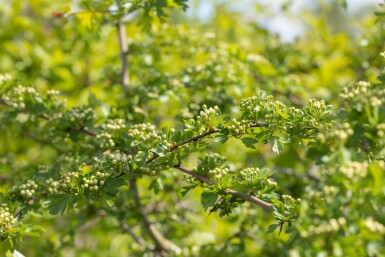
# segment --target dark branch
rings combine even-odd
[[[232,189],[226,189],[225,192],[232,195],[251,203],[256,204],[262,207],[268,211],[272,212],[274,211],[274,207],[270,204],[254,196],[245,194]],[[174,166],[174,168],[179,170],[194,177],[200,181],[200,182],[209,184],[210,185],[215,185],[216,183],[206,177],[186,168],[181,166]]]
[[[130,82],[128,64],[127,55],[128,57],[128,47],[127,43],[125,27],[122,23],[123,22],[117,22],[117,27],[119,39],[120,53],[122,66],[121,67],[121,73],[122,79],[121,84],[124,94],[127,95],[128,86]]]
[[[153,223],[149,220],[147,215],[144,211],[143,207],[141,203],[138,189],[136,181],[136,179],[130,179],[129,184],[132,191],[134,195],[134,201],[142,217],[142,221],[145,228],[149,233],[155,244],[158,249],[163,252],[168,252],[172,251],[177,253],[181,253],[181,249],[179,247],[169,240],[162,235]]]

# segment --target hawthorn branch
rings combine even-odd
[[[199,135],[195,136],[180,143],[173,146],[170,150],[170,152],[171,152],[180,147],[184,145],[188,144],[192,142],[196,142],[201,139],[213,134],[220,132],[220,130],[211,128],[210,130]],[[252,122],[249,126],[249,128],[264,127],[268,127],[269,125],[264,123]],[[146,163],[148,164],[150,163],[159,157],[159,155],[155,153],[154,154],[150,159],[148,159]]]
[[[116,26],[118,31],[119,40],[120,54],[122,66],[121,67],[121,86],[125,95],[127,95],[128,86],[130,82],[128,63],[127,56],[128,58],[128,50],[126,34],[125,27],[123,23],[122,22],[118,22]]]
[[[78,128],[69,128],[69,130],[75,131],[80,133],[85,134],[89,136],[96,137],[97,135],[97,133],[93,131],[89,130],[84,127],[80,127]],[[12,104],[2,99],[0,99],[0,104],[9,108],[16,108]],[[37,114],[39,115],[35,115],[39,118],[46,121],[50,120],[49,116],[48,116],[44,114]]]
[[[231,189],[226,189],[225,192],[239,198],[251,203],[256,204],[262,207],[266,210],[270,212],[274,212],[274,207],[270,204],[252,195],[248,195],[244,193]],[[200,182],[205,183],[211,185],[216,185],[216,183],[206,177],[186,168],[179,165],[172,167],[179,170],[187,174],[192,176],[200,181]]]
[[[145,240],[141,237],[137,235],[136,235],[131,226],[129,226],[126,222],[122,221],[119,222],[120,226],[120,227],[123,231],[128,233],[135,241],[136,242],[141,245],[145,245]]]
[[[149,219],[147,215],[144,211],[143,207],[141,203],[138,189],[136,181],[136,179],[130,179],[129,184],[132,191],[134,195],[134,201],[142,217],[142,220],[143,224],[153,240],[157,248],[162,252],[168,253],[168,252],[172,251],[177,253],[181,253],[181,249],[176,245],[172,242],[163,236],[156,227]]]

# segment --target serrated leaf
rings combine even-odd
[[[201,203],[205,210],[207,210],[209,207],[214,205],[215,204],[218,197],[218,194],[212,191],[206,191],[201,194]]]
[[[183,191],[182,189],[181,194],[182,197],[186,195],[189,191],[195,188],[198,184],[194,184],[196,185],[188,186],[183,187]]]
[[[244,137],[246,138],[242,138],[242,141],[245,146],[249,148],[256,149],[256,147],[254,146],[258,141],[257,139],[248,137]]]
[[[154,193],[157,194],[162,190],[163,190],[163,185],[161,181],[162,180],[156,179],[154,179],[150,184],[148,189],[150,190],[154,190]]]
[[[119,187],[121,187],[125,183],[124,179],[120,178],[109,178],[106,182],[104,188],[104,192],[109,193],[113,195],[115,195],[119,193]]]
[[[63,215],[66,209],[68,204],[68,200],[66,196],[64,195],[57,194],[55,195],[51,195],[51,199],[50,204],[48,208],[51,215],[56,215],[59,213],[61,213]]]
[[[272,233],[273,232],[278,228],[279,224],[273,224],[269,226],[267,232],[268,233]]]
[[[218,142],[222,144],[224,144],[228,139],[228,135],[226,134],[221,133],[221,134],[215,136],[213,140],[216,142]]]

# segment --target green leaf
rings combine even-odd
[[[59,213],[61,213],[63,215],[66,209],[68,204],[68,200],[66,196],[64,195],[59,194],[55,194],[50,196],[50,204],[48,208],[51,215],[56,215]]]
[[[214,141],[223,144],[228,140],[228,135],[223,133],[219,134],[214,137]]]
[[[194,184],[196,185],[187,186],[183,187],[183,191],[182,189],[181,194],[182,197],[186,195],[189,191],[195,188],[198,184]]]
[[[104,188],[104,192],[109,193],[113,195],[115,195],[119,193],[119,187],[123,185],[124,185],[125,182],[124,179],[120,178],[109,178],[106,182]]]
[[[373,184],[374,184],[372,188],[373,195],[379,195],[382,191],[384,179],[383,171],[382,169],[378,163],[375,162],[370,164],[369,169],[373,177]]]
[[[267,232],[268,233],[272,233],[273,232],[278,228],[279,224],[273,224],[269,226]]]
[[[283,148],[283,146],[281,142],[280,142],[276,139],[275,139],[273,144],[272,151],[276,153],[278,153],[282,152]]]
[[[246,137],[241,139],[243,140],[242,141],[246,147],[254,149],[255,149],[257,148],[253,145],[255,144],[259,141],[258,140],[254,138]]]
[[[154,190],[155,194],[158,194],[162,189],[163,191],[163,185],[161,180],[157,178],[158,179],[154,179],[150,184],[148,188],[150,190]]]
[[[218,197],[218,194],[213,191],[206,191],[201,194],[201,203],[205,210],[207,210],[209,207],[214,205],[215,204]]]

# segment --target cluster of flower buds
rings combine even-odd
[[[84,189],[88,189],[92,191],[98,191],[105,183],[106,178],[110,177],[109,176],[109,174],[105,172],[103,172],[97,171],[95,174],[88,177],[83,177],[82,180],[82,187],[83,185]]]
[[[136,124],[130,127],[128,131],[129,136],[141,141],[149,144],[153,144],[161,140],[162,138],[163,137],[159,136],[154,125],[147,123],[144,123],[140,124]]]
[[[352,179],[355,178],[362,178],[366,176],[368,172],[368,168],[369,166],[367,162],[350,162],[340,167],[340,172],[348,178]]]
[[[53,178],[48,178],[50,179],[46,180],[46,184],[48,189],[48,191],[50,194],[54,194],[59,192],[59,188],[60,184],[59,182],[52,179]]]
[[[229,168],[227,167],[219,168],[221,167],[216,167],[208,172],[209,177],[213,179],[215,181],[219,181],[223,179],[229,172]]]
[[[341,94],[340,92],[340,97],[347,102],[354,108],[360,111],[364,108],[362,107],[367,104],[373,107],[381,106],[385,100],[385,89],[381,88],[377,88],[368,82],[364,81],[357,82],[353,87],[347,87],[343,88]]]
[[[74,107],[76,108],[69,109],[67,112],[68,117],[71,122],[76,122],[76,123],[84,125],[85,124],[89,121],[91,121],[95,119],[96,115],[93,109],[88,107],[89,108],[78,107]]]
[[[102,133],[97,134],[96,138],[100,140],[100,146],[103,148],[111,148],[115,146],[115,143],[113,139],[112,140],[112,135],[106,132],[102,132]]]
[[[52,90],[48,90],[47,93],[48,96],[55,97],[60,95],[60,91],[51,89]]]
[[[241,170],[239,174],[241,179],[246,182],[252,183],[255,179],[256,178],[258,177],[260,173],[260,169],[256,167],[249,167],[242,170]]]
[[[79,173],[77,172],[71,172],[62,176],[62,177],[59,182],[58,188],[55,190],[59,191],[63,191],[67,193],[75,193],[77,192],[76,188],[78,183]]]
[[[20,85],[18,86],[13,88],[10,94],[2,96],[3,100],[11,104],[15,108],[22,109],[26,108],[26,102],[40,101],[41,103],[41,97],[38,93],[35,88],[29,87],[25,87]]]
[[[231,135],[235,137],[240,137],[244,135],[245,134],[248,127],[248,122],[243,120],[239,121],[235,120],[237,119],[232,119],[229,126],[228,125],[228,130]]]
[[[215,117],[220,115],[220,111],[218,107],[218,106],[211,107],[209,108],[205,105],[203,105],[202,108],[203,109],[196,118],[195,122],[201,125],[210,125],[210,123],[211,117]]]
[[[223,164],[227,159],[227,158],[218,154],[214,152],[207,152],[209,153],[205,153],[203,157],[202,155],[200,158],[200,165],[198,166],[218,166]]]
[[[325,114],[326,110],[326,105],[324,100],[309,99],[308,103],[304,108],[304,112],[310,116],[314,118],[319,118],[323,116]],[[318,124],[313,124],[314,126],[318,126]]]
[[[371,232],[375,234],[385,235],[385,226],[381,223],[375,220],[371,217],[370,217],[366,219],[365,219],[364,223],[366,228]]]
[[[12,228],[17,221],[16,218],[14,218],[10,212],[9,208],[4,204],[3,203],[0,207],[0,241],[3,241],[8,238],[9,234],[9,229]]]
[[[304,230],[300,232],[301,237],[306,238],[311,237],[309,236],[317,235],[325,233],[336,232],[343,228],[346,224],[347,222],[345,218],[344,217],[340,217],[336,219],[334,218],[330,219],[329,221],[322,224],[316,226],[314,225],[310,225],[308,229],[309,230]]]
[[[34,196],[38,187],[38,186],[35,181],[31,180],[27,180],[26,182],[18,186],[13,186],[11,190],[11,194],[13,198],[20,198],[26,201],[33,199]]]
[[[290,205],[297,204],[301,202],[301,199],[300,198],[296,198],[296,199],[289,195],[282,195],[282,199],[283,201],[286,205]]]
[[[129,170],[129,163],[136,157],[131,155],[128,155],[117,150],[115,152],[108,154],[108,158],[113,167],[115,171],[119,173],[124,172],[128,172]]]
[[[12,77],[8,74],[0,74],[0,83],[2,84],[12,79]]]
[[[120,130],[126,128],[126,125],[124,119],[115,119],[111,120],[108,120],[105,125],[105,126],[109,131],[113,131]]]
[[[265,95],[261,93],[260,95],[255,96],[241,100],[240,107],[240,108],[243,113],[243,118],[249,120],[256,120],[262,118],[266,120],[266,114],[271,116],[267,116],[268,119],[273,119],[274,117],[273,118],[275,111],[275,105],[280,103],[281,102],[277,102],[277,103],[273,101],[273,97],[271,95],[265,96]]]
[[[328,137],[330,137],[338,139],[337,141],[343,141],[350,137],[349,136],[353,135],[354,132],[349,123],[345,122],[341,124],[337,124],[333,130],[334,131],[329,132],[327,136]],[[318,136],[322,137],[322,133]]]
[[[383,138],[385,135],[385,123],[381,123],[376,126],[377,130],[377,136],[381,138]]]

